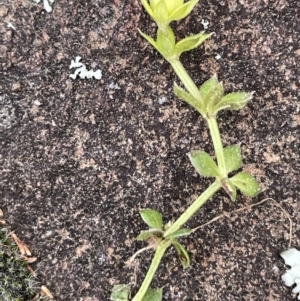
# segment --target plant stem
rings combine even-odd
[[[225,160],[224,151],[222,142],[218,125],[215,116],[211,116],[207,118],[207,122],[209,127],[210,132],[214,147],[215,154],[217,159],[218,166],[221,172],[223,178],[226,178],[227,176]]]
[[[200,102],[203,102],[203,99],[201,94],[198,88],[184,67],[179,60],[180,59],[177,59],[173,61],[169,61],[173,69],[182,82],[189,93],[196,99]],[[202,112],[198,112],[201,114],[202,116]]]
[[[213,196],[221,187],[221,185],[220,181],[216,181],[210,185],[183,213],[171,226],[170,228],[165,231],[164,236],[164,238],[180,229],[180,227],[186,223],[206,202],[209,198]]]
[[[142,301],[151,283],[157,269],[164,254],[167,249],[171,244],[172,243],[168,240],[164,240],[158,245],[150,266],[143,282],[138,292],[132,300],[133,301]]]
[[[201,115],[207,120],[211,135],[218,164],[223,177],[227,177],[225,161],[224,153],[219,128],[215,116],[206,116],[198,110]],[[178,59],[173,61],[170,61],[170,63],[175,72],[182,82],[189,93],[196,99],[200,102],[203,102],[203,99],[201,93],[189,75],[184,67]]]

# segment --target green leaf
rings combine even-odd
[[[156,4],[160,1],[162,0],[150,0],[150,4],[151,8],[155,7]]]
[[[178,57],[184,52],[191,50],[195,48],[201,44],[213,34],[204,34],[204,31],[201,32],[201,33],[187,37],[177,43],[175,47],[176,52],[178,56]]]
[[[148,289],[144,297],[143,296],[143,301],[161,301],[162,299],[162,290],[161,288],[159,289]]]
[[[181,229],[172,233],[165,238],[175,238],[177,237],[189,235],[192,231],[193,230],[186,228],[182,228],[184,229]]]
[[[229,179],[231,183],[237,187],[241,192],[247,196],[254,197],[258,195],[261,189],[260,188],[258,183],[252,175],[246,172],[241,172]]]
[[[177,97],[186,102],[196,109],[196,110],[202,114],[204,114],[203,106],[202,103],[195,98],[190,94],[180,87],[175,83],[174,84],[174,92]]]
[[[110,299],[114,301],[128,301],[129,299],[130,287],[127,285],[122,284],[120,285],[116,285],[114,286],[111,294]]]
[[[140,214],[144,222],[151,228],[159,229],[162,230],[163,225],[162,216],[158,211],[150,209],[145,209],[140,211]]]
[[[173,12],[177,9],[184,4],[184,0],[167,0],[166,2],[168,10],[168,12],[169,14]]]
[[[155,229],[151,229],[146,231],[141,231],[139,235],[137,236],[136,240],[140,241],[145,240],[146,240],[151,237],[156,237],[161,236],[161,237],[163,236],[163,232],[158,231]]]
[[[219,82],[216,77],[217,76],[214,76],[208,80],[203,84],[201,85],[200,90],[201,93],[203,97],[203,100],[207,114],[213,115],[216,104],[221,100],[224,94],[224,90],[222,82]]]
[[[156,41],[151,37],[147,35],[140,30],[138,28],[138,30],[142,37],[144,37],[157,51],[158,49],[158,47]]]
[[[211,157],[210,155],[205,152],[200,150],[195,150],[197,151],[191,151],[188,155],[190,160],[192,164],[200,175],[207,177],[219,177],[220,173],[218,168],[215,162]]]
[[[227,174],[238,169],[242,166],[242,161],[241,150],[239,145],[235,145],[233,146],[229,146],[225,148],[224,149],[224,153],[226,169]]]
[[[237,110],[241,109],[246,106],[247,103],[252,99],[254,92],[249,93],[245,92],[234,92],[228,94],[223,97],[222,98],[219,103],[215,106],[214,111],[215,114],[220,111],[223,110]]]
[[[185,4],[179,7],[169,15],[168,21],[169,23],[173,21],[177,21],[182,19],[186,17],[193,9],[196,4],[197,4],[199,0],[192,0],[185,3]]]
[[[168,60],[170,58],[174,56],[175,52],[175,36],[173,31],[171,27],[169,26],[167,26],[167,35],[160,29],[157,30],[157,41],[156,43],[158,51]]]
[[[172,243],[174,246],[179,256],[180,261],[184,268],[186,268],[190,266],[190,258],[188,253],[184,246],[181,244],[176,240],[172,241]]]
[[[212,76],[209,80],[205,81],[200,87],[200,89],[199,89],[204,99],[207,96],[210,91],[216,87],[219,82],[216,76]]]
[[[166,0],[161,0],[157,2],[152,8],[155,22],[158,23],[164,24],[168,25],[167,21],[168,17],[168,12],[167,7],[165,1]]]
[[[237,194],[236,187],[227,179],[223,179],[221,182],[222,187],[230,198],[231,198],[231,201],[236,201]]]
[[[145,9],[152,18],[154,17],[153,14],[153,12],[147,0],[141,0],[142,4],[143,5]]]

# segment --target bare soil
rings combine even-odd
[[[172,92],[173,82],[178,80],[169,66],[138,34],[137,28],[153,36],[156,28],[137,0],[54,1],[53,13],[46,13],[41,5],[28,0],[1,0],[0,5],[0,205],[11,228],[28,245],[38,260],[34,267],[41,283],[49,288],[57,301],[108,301],[113,284],[130,283],[135,293],[144,276],[152,256],[150,251],[139,256],[134,267],[127,267],[124,261],[145,244],[134,241],[140,230],[147,228],[139,216],[139,208],[159,209],[166,221],[176,218],[212,181],[198,177],[185,154],[194,149],[201,149],[214,154],[205,123],[192,108],[178,100]],[[194,228],[225,212],[229,212],[270,197],[284,208],[293,222],[292,246],[300,247],[299,153],[300,117],[299,113],[300,5],[299,0],[202,0],[189,17],[174,26],[179,38],[203,30],[202,19],[210,21],[207,31],[216,33],[198,49],[182,56],[183,63],[199,85],[215,73],[224,83],[226,91],[256,91],[253,101],[242,111],[222,113],[219,118],[224,146],[240,143],[243,152],[244,170],[252,172],[262,185],[263,191],[255,200],[239,195],[235,204],[221,191],[187,224]],[[203,228],[188,238],[182,239],[191,255],[192,267],[183,271],[173,249],[168,252],[151,287],[164,287],[164,300],[209,301],[287,301],[296,298],[280,279],[285,268],[278,254],[289,245],[289,221],[286,214],[271,199],[260,205],[219,220]],[[70,79],[69,64],[79,54],[89,69],[102,69],[102,80]],[[9,21],[16,29],[8,27]]]

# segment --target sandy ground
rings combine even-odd
[[[0,205],[12,230],[27,243],[38,260],[34,267],[41,283],[47,286],[58,301],[108,301],[112,285],[119,283],[130,283],[136,293],[153,254],[148,252],[139,257],[134,267],[127,267],[124,262],[144,244],[134,240],[140,230],[146,228],[139,216],[139,208],[159,209],[166,221],[176,218],[209,184],[211,180],[198,177],[185,154],[194,149],[202,149],[213,154],[212,146],[205,123],[193,109],[176,98],[172,93],[173,82],[178,80],[167,63],[138,34],[137,27],[149,34],[155,33],[155,27],[138,0],[55,1],[52,13],[45,13],[43,5],[27,0],[1,0],[0,8]],[[183,62],[198,85],[217,72],[227,91],[256,91],[253,101],[242,111],[222,113],[219,118],[224,145],[242,144],[244,170],[252,172],[262,185],[263,191],[255,200],[240,195],[234,204],[220,191],[189,223],[190,227],[198,226],[221,214],[271,197],[287,212],[293,223],[292,246],[300,247],[299,151],[300,119],[299,112],[300,4],[298,0],[251,0],[208,1],[202,0],[191,16],[174,26],[179,38],[203,30],[202,19],[209,21],[208,31],[216,34],[198,49],[182,56]],[[203,228],[190,237],[181,240],[191,254],[192,268],[182,270],[173,250],[169,249],[152,287],[164,287],[164,300],[207,301],[283,301],[294,300],[291,289],[284,286],[280,278],[285,269],[278,253],[289,246],[289,219],[272,199],[260,205],[219,220]],[[102,80],[70,79],[69,64],[79,54],[88,69],[102,69]]]

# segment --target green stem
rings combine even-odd
[[[178,59],[177,59],[173,61],[169,61],[173,69],[182,82],[189,93],[196,99],[201,102],[203,102],[203,99],[201,94],[198,88],[195,84],[191,77],[189,75],[184,67]],[[201,115],[203,114],[200,111]]]
[[[207,200],[213,196],[221,187],[221,183],[218,181],[216,181],[210,185],[183,213],[171,226],[170,228],[165,231],[164,236],[164,238],[180,229],[180,227],[184,225],[201,207],[205,204]]]
[[[218,125],[215,116],[207,116],[202,112],[198,110],[202,117],[207,120],[211,135],[218,164],[223,177],[227,177],[225,161],[224,152],[221,138]],[[170,61],[170,63],[175,72],[182,82],[189,93],[196,99],[201,103],[203,103],[203,99],[201,93],[189,75],[184,67],[178,59],[173,61]]]
[[[206,202],[210,198],[222,187],[220,180],[217,180],[207,188],[186,210],[164,233],[164,238],[180,229]],[[132,300],[133,301],[142,301],[149,287],[157,269],[164,254],[167,249],[171,244],[170,240],[166,239],[161,242],[157,247],[155,254],[145,278],[138,292]],[[206,116],[206,113],[198,110],[202,117],[207,120],[215,151],[219,168],[223,176],[227,177],[224,153],[223,147],[219,130],[215,117],[211,116]],[[203,106],[203,99],[200,91],[181,63],[178,58],[168,60],[177,75],[178,76],[188,92]]]
[[[209,127],[210,132],[214,147],[215,153],[217,160],[218,166],[221,172],[223,178],[226,178],[227,176],[225,160],[224,151],[220,134],[219,128],[216,119],[216,117],[212,116],[211,116],[207,118],[207,122]]]
[[[151,283],[156,271],[165,252],[170,245],[172,243],[168,240],[164,240],[158,245],[150,266],[143,282],[138,292],[132,300],[133,301],[142,301]]]

